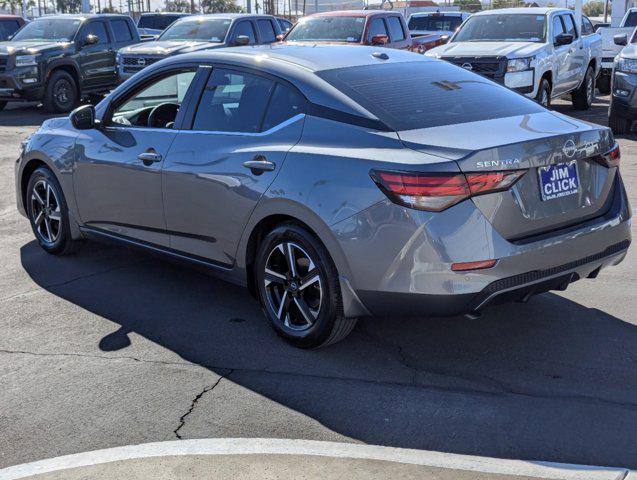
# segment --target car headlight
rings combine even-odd
[[[529,70],[531,69],[531,63],[534,59],[534,57],[528,57],[526,58],[512,59],[508,60],[507,67],[507,72],[517,72]]]
[[[32,66],[37,65],[37,60],[36,62],[37,56],[35,55],[22,55],[20,56],[16,56],[15,66],[18,67],[28,66]]]
[[[631,59],[623,57],[619,57],[619,58],[616,64],[616,71],[627,73],[637,73],[637,59]]]

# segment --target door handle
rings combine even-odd
[[[260,175],[266,171],[271,171],[275,170],[276,166],[274,162],[268,161],[266,157],[262,155],[257,155],[252,160],[244,162],[243,166],[251,170],[254,175]]]
[[[138,159],[142,161],[145,166],[150,166],[154,163],[161,162],[163,156],[150,148],[149,150],[143,153],[138,154]]]

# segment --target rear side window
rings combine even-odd
[[[110,43],[110,38],[107,32],[106,26],[104,22],[100,21],[88,23],[84,32],[84,36],[93,35],[97,36],[99,40],[98,43],[101,44],[105,44]]]
[[[247,133],[260,131],[261,124],[274,84],[272,80],[259,76],[237,71],[215,68],[202,96],[194,121],[193,130],[228,132],[243,132]]]
[[[386,19],[390,34],[391,40],[393,42],[397,42],[405,40],[405,34],[403,30],[402,24],[399,18],[395,16],[391,16]]]
[[[276,41],[276,37],[274,27],[269,19],[260,19],[257,21],[257,25],[261,39],[261,43],[272,43]]]
[[[442,61],[421,60],[411,62],[376,64],[321,71],[316,74],[347,95],[392,129],[398,131],[465,123],[542,112],[542,108],[532,101],[474,73]]]
[[[294,88],[281,84],[277,84],[268,106],[261,130],[265,131],[276,126],[293,117],[299,114],[304,113],[306,101],[304,97]]]
[[[582,20],[582,35],[586,36],[587,35],[593,34],[595,31],[593,26],[589,19],[583,15]]]
[[[252,22],[248,21],[242,21],[237,24],[235,28],[234,39],[235,39],[239,36],[246,36],[250,39],[249,44],[252,44],[256,43],[256,36]]]
[[[130,30],[128,22],[125,20],[112,20],[111,24],[114,34],[116,42],[122,42],[131,41],[133,38],[132,34]]]
[[[373,18],[370,23],[368,30],[367,41],[371,42],[373,37],[377,35],[383,35],[388,36],[388,33],[385,24],[384,20],[381,18]]]

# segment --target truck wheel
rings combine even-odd
[[[609,117],[609,126],[614,134],[621,134],[628,133],[632,125],[632,121],[628,119],[619,116],[614,113],[611,106]]]
[[[575,109],[582,110],[586,110],[590,108],[595,98],[595,80],[593,68],[589,66],[587,70],[584,78],[579,88],[571,94],[572,102]]]
[[[597,80],[596,85],[598,90],[601,94],[605,95],[609,94],[611,89],[610,84],[611,82],[610,75],[606,74],[600,74],[600,75]]]
[[[5,107],[7,104],[7,102],[5,101],[0,101],[0,111],[2,111]]]
[[[536,101],[543,106],[550,109],[551,99],[551,86],[549,82],[546,78],[543,78],[540,83],[540,84],[536,98]]]
[[[56,70],[50,76],[47,84],[44,102],[45,109],[49,112],[54,113],[66,113],[72,110],[76,105],[78,98],[78,89],[72,76],[64,70]]]

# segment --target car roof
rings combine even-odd
[[[12,19],[10,20],[17,19],[23,19],[24,18],[18,15],[4,14],[0,14],[0,20],[5,20]]]
[[[329,16],[366,16],[384,15],[390,13],[397,14],[401,13],[397,11],[393,12],[388,10],[341,10],[339,11],[332,11],[315,13],[308,16],[322,16],[320,17]]]
[[[34,21],[42,19],[78,19],[82,20],[86,19],[105,18],[131,18],[130,16],[122,14],[55,14],[53,15],[46,15],[39,17],[35,18]]]
[[[144,12],[139,15],[143,17],[150,16],[188,16],[192,15],[191,13],[181,12]]]
[[[245,18],[275,18],[271,15],[261,14],[237,13],[214,13],[212,14],[204,14],[192,15],[188,16],[189,20],[197,19],[218,18],[228,19]]]
[[[435,12],[417,12],[410,15],[411,17],[436,16],[457,16],[468,15],[468,12],[450,11],[437,11]]]
[[[486,15],[509,14],[520,14],[543,15],[547,15],[553,12],[568,12],[573,13],[573,11],[568,9],[561,8],[545,7],[520,7],[518,8],[507,8],[503,9],[487,10],[474,13],[473,16],[478,15]]]

